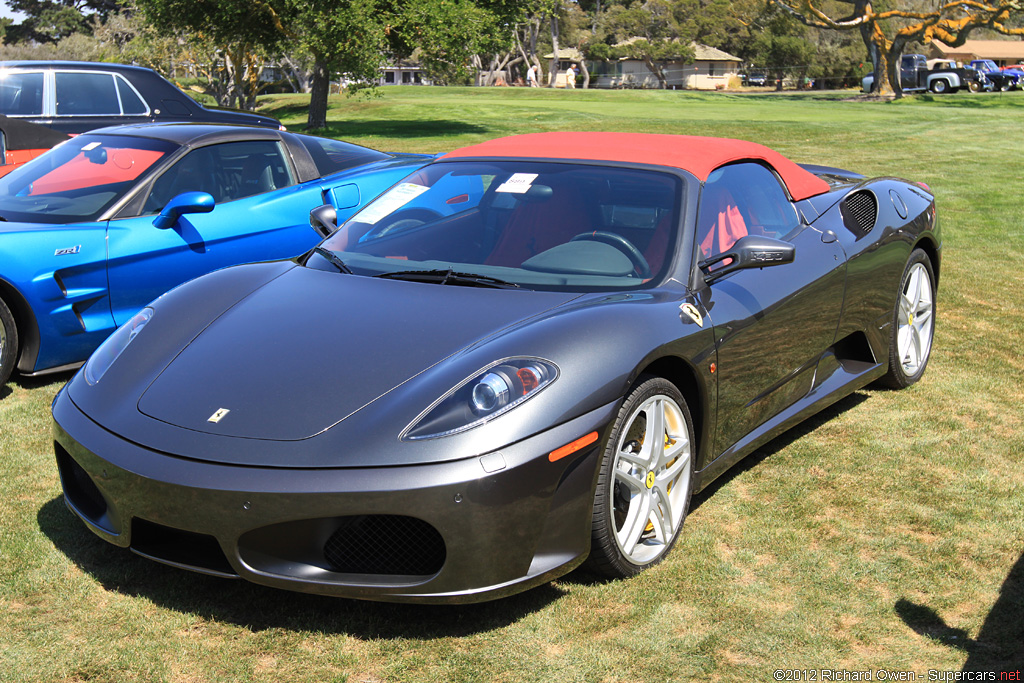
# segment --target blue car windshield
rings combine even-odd
[[[86,134],[72,138],[0,179],[0,216],[9,221],[55,224],[93,221],[134,187],[138,181],[160,165],[160,161],[178,149],[178,145],[167,141],[120,136]]]
[[[666,172],[595,165],[525,161],[439,161],[415,172],[355,215],[324,243],[354,274],[415,279],[420,270],[438,280],[437,274],[450,271],[461,278],[439,278],[445,282],[465,282],[472,276],[531,289],[591,291],[642,287],[666,271],[674,249],[682,208],[683,178]],[[330,269],[326,256],[308,260],[311,267]]]

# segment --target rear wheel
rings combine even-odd
[[[3,300],[0,300],[0,386],[4,385],[12,374],[17,357],[18,341],[18,334],[12,313]]]
[[[933,339],[935,319],[935,281],[932,265],[926,253],[920,249],[914,249],[903,274],[891,325],[888,373],[880,381],[891,388],[904,388],[916,382],[923,374],[929,359]]]
[[[949,82],[943,79],[939,79],[932,82],[931,88],[932,92],[938,94],[942,94],[947,92],[950,90],[950,86]]]
[[[615,578],[632,576],[662,560],[676,542],[686,516],[691,498],[694,450],[692,421],[684,399],[673,384],[662,378],[650,378],[639,385],[628,396],[618,414],[605,447],[595,497],[590,568],[603,575]]]

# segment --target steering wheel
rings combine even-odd
[[[636,246],[626,238],[618,234],[604,231],[597,231],[578,234],[569,241],[597,241],[615,247],[628,257],[638,275],[643,279],[651,278],[652,274],[649,264]]]
[[[413,208],[398,211],[387,217],[388,218],[360,240],[380,238],[391,233],[396,233],[416,227],[441,218],[441,214],[429,209]]]

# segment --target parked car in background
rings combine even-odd
[[[423,155],[395,156],[335,140],[252,127],[191,124],[153,124],[110,128],[77,136],[0,179],[0,387],[16,367],[22,374],[41,374],[79,365],[109,334],[151,300],[188,279],[229,265],[301,255],[324,237],[310,225],[310,210],[328,202],[342,220],[432,157]]]
[[[760,71],[755,72],[751,72],[745,75],[746,85],[753,87],[762,87],[767,85],[767,77],[765,73]]]
[[[586,561],[604,577],[630,577],[665,559],[681,534],[691,498],[734,464],[795,424],[877,379],[900,389],[922,378],[932,347],[942,239],[933,195],[924,185],[887,177],[871,179],[835,168],[803,167],[760,145],[737,140],[668,135],[551,132],[493,140],[445,154],[386,192],[301,259],[238,266],[195,279],[147,306],[105,342],[53,401],[55,458],[67,506],[103,540],[176,567],[294,590],[352,598],[417,602],[472,602],[493,599],[548,582]]]
[[[15,168],[40,155],[61,142],[68,139],[69,135],[44,126],[10,118],[0,115],[0,176],[4,176]]]
[[[983,77],[975,69],[956,66],[954,62],[951,66],[945,60],[934,69],[930,69],[924,54],[908,54],[901,57],[899,74],[901,87],[904,92],[919,92],[929,90],[937,94],[949,93],[964,88],[974,91],[980,90],[984,85]],[[873,74],[868,74],[862,81],[863,92],[873,92],[875,88]]]
[[[271,117],[238,111],[203,107],[158,73],[148,68],[118,64],[60,61],[0,61],[0,114],[44,125],[66,133],[76,134],[107,126],[137,123],[181,121],[226,124],[242,124],[282,129],[280,122]]]
[[[979,59],[970,61],[970,66],[984,75],[993,85],[995,90],[1006,91],[1021,87],[1024,76],[1024,72],[1012,69],[1001,70],[992,60]]]

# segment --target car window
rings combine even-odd
[[[71,139],[0,179],[0,216],[9,221],[54,224],[94,220],[128,192],[163,159],[178,149],[177,145],[165,141],[131,137],[85,134]]]
[[[698,245],[705,258],[725,252],[741,237],[752,234],[783,238],[799,226],[799,216],[774,173],[758,163],[739,163],[720,168],[711,173],[702,190],[697,228]]]
[[[56,101],[56,115],[61,116],[75,115],[80,116],[117,115],[121,113],[113,75],[109,73],[75,72],[55,72]]]
[[[126,80],[119,75],[115,75],[116,86],[123,115],[145,115],[149,113],[149,109],[146,104]]]
[[[156,179],[143,209],[143,214],[157,213],[174,197],[184,192],[193,191],[208,192],[218,204],[294,185],[294,176],[278,141],[241,141],[206,146],[191,151]]]
[[[41,116],[43,109],[43,92],[44,74],[40,72],[0,72],[0,114],[11,116]]]
[[[641,287],[665,273],[670,263],[682,205],[682,178],[671,173],[606,166],[512,160],[488,162],[457,161],[432,164],[403,180],[355,215],[324,243],[356,274],[417,278],[416,271],[441,269],[487,277],[535,289],[590,291]]]
[[[390,155],[377,151],[337,140],[301,135],[297,137],[305,147],[312,157],[321,177],[359,165],[379,160],[388,159]]]

